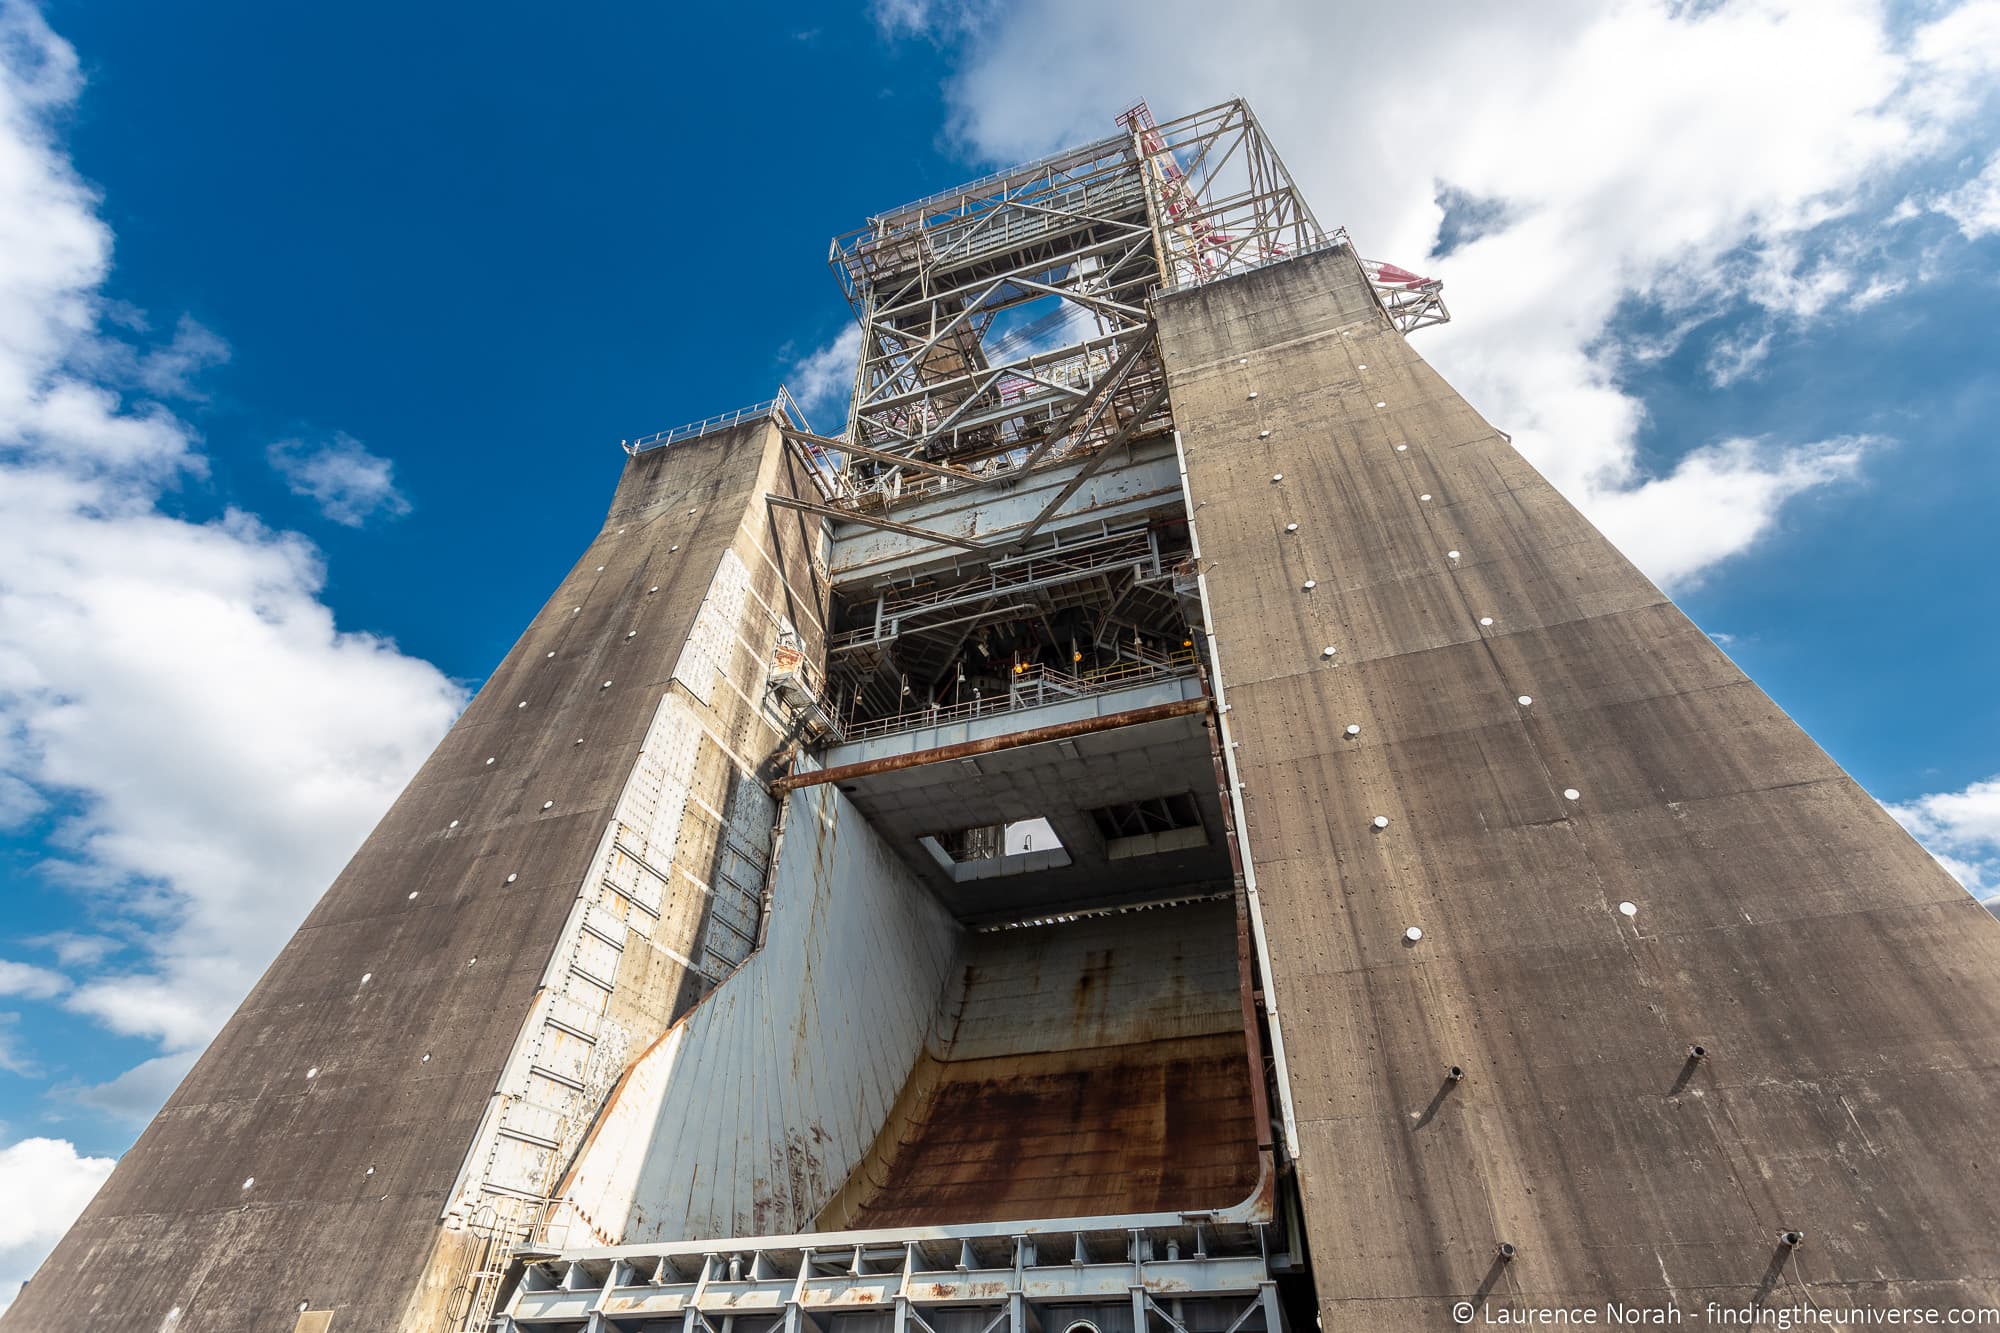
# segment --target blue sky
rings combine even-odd
[[[1437,5],[1202,4],[767,6],[297,6],[0,0],[0,894],[0,1196],[46,1201],[0,1217],[0,1303],[135,1134],[595,529],[621,462],[618,440],[768,397],[782,379],[815,396],[815,424],[837,429],[851,323],[824,261],[828,238],[869,214],[1008,162],[1100,134],[1139,95],[1165,116],[1245,94],[1325,222],[1348,224],[1364,253],[1442,276],[1456,320],[1418,345],[1848,768],[1982,894],[2000,893],[2000,601],[1991,572],[2000,489],[2000,263],[2000,0],[1883,8],[1864,3]]]

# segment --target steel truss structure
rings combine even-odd
[[[1019,555],[995,558],[970,577],[880,589],[872,602],[841,604],[829,644],[828,675],[847,731],[862,735],[869,720],[898,719],[890,729],[924,724],[940,710],[971,704],[982,697],[980,675],[993,676],[982,696],[993,707],[1023,674],[1039,670],[1035,655],[1053,653],[1076,693],[1088,693],[1090,682],[1112,668],[1167,660],[1183,645],[1186,607],[1176,571],[1188,553],[1184,532],[1145,524],[1054,544]]]
[[[498,1325],[508,1333],[549,1330],[559,1333],[883,1333],[1061,1333],[1078,1328],[1121,1327],[1140,1333],[1285,1333],[1272,1270],[1292,1257],[1266,1253],[1266,1229],[1260,1224],[1192,1214],[828,1234],[523,1255],[527,1267]]]
[[[829,259],[864,329],[840,488],[848,500],[893,502],[917,462],[975,464],[980,474],[1007,472],[1087,451],[1116,434],[1136,439],[1168,425],[1145,299],[1151,292],[1204,282],[1318,245],[1325,235],[1246,105],[1239,100],[1158,125],[1142,102],[1120,118],[1122,133],[878,216],[865,228],[835,240]]]

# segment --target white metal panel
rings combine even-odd
[[[806,1228],[867,1150],[921,1050],[960,948],[961,930],[836,788],[821,786],[794,792],[789,799],[767,943],[683,1020],[678,1037],[640,1059],[570,1176],[576,1210],[606,1242],[781,1232]]]

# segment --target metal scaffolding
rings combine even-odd
[[[1142,438],[1170,426],[1145,298],[1154,292],[1198,284],[1314,247],[1325,235],[1244,102],[1238,100],[1159,125],[1142,102],[1120,118],[1121,133],[880,215],[834,243],[829,260],[861,322],[864,334],[847,436],[853,447],[838,466],[847,502],[893,504],[921,472],[931,483],[962,484],[1091,451],[1113,437]],[[904,460],[974,466],[960,479],[904,464]]]

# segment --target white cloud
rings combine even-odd
[[[20,1014],[0,1011],[0,1071],[26,1078],[39,1078],[42,1074],[41,1066],[23,1047],[19,1033]]]
[[[338,432],[331,440],[315,444],[293,438],[268,445],[267,457],[293,493],[313,500],[327,518],[349,527],[359,527],[374,516],[397,517],[410,513],[411,504],[395,485],[393,461],[374,454],[354,438]]]
[[[861,330],[858,324],[845,325],[835,338],[794,365],[787,376],[787,388],[818,429],[836,435],[845,429],[847,408],[852,392],[861,343]]]
[[[66,967],[93,967],[124,946],[118,941],[105,936],[84,934],[68,931],[57,931],[27,938],[24,943],[53,952],[59,962]]]
[[[124,1122],[139,1125],[148,1122],[193,1066],[200,1051],[190,1049],[144,1061],[107,1082],[70,1091],[66,1094],[78,1103],[108,1114]]]
[[[112,240],[54,132],[80,91],[75,55],[26,4],[0,0],[0,773],[6,808],[30,816],[52,795],[62,811],[45,871],[73,889],[97,939],[131,939],[135,947],[114,957],[101,944],[51,945],[78,974],[64,992],[46,969],[8,970],[12,984],[95,1017],[115,1032],[157,1039],[179,1068],[218,1026],[454,717],[463,692],[434,668],[375,636],[341,629],[321,598],[325,569],[311,543],[234,509],[203,523],[168,513],[162,499],[206,467],[194,429],[167,407],[128,394],[191,396],[191,378],[223,355],[219,338],[186,321],[163,350],[131,344],[145,320],[101,295]],[[397,504],[386,466],[317,482],[327,502],[360,513]],[[104,1099],[164,1094],[166,1065],[150,1062],[102,1091]],[[21,1197],[0,1180],[0,1198]]]
[[[1981,172],[1955,189],[1934,197],[1930,204],[1931,209],[1950,217],[1969,240],[2000,232],[2000,152],[1989,159]]]
[[[1973,894],[1985,900],[2000,901],[2000,774],[1956,791],[1923,795],[1908,802],[1887,805],[1887,809]]]
[[[29,1138],[0,1149],[0,1198],[9,1201],[0,1210],[0,1311],[4,1311],[48,1251],[80,1213],[115,1165],[111,1158],[80,1156],[71,1142],[46,1138]]]
[[[1885,443],[1871,437],[1847,437],[1783,449],[1740,438],[1696,449],[1685,456],[1671,474],[1631,488],[1602,490],[1592,497],[1592,518],[1624,554],[1664,585],[1687,585],[1719,561],[1744,549],[1769,530],[1784,502],[1813,488],[1856,475],[1869,450]]]
[[[228,343],[189,316],[183,315],[178,322],[174,336],[168,344],[145,354],[138,364],[138,380],[145,389],[164,397],[201,398],[193,382],[202,372],[225,363],[230,355]]]
[[[1662,352],[1715,314],[1749,308],[1754,326],[1742,342],[1717,349],[1714,372],[1723,381],[1755,369],[1767,329],[1840,316],[1883,298],[1901,279],[1866,238],[1896,200],[1877,196],[1898,172],[1963,149],[2000,56],[2000,2],[1974,0],[1902,36],[1872,0],[1756,0],[1708,5],[1567,0],[1525,7],[1447,0],[1415,14],[1393,6],[1242,0],[1222,23],[1201,0],[1119,0],[1090,6],[1035,0],[1002,12],[900,1],[877,6],[885,32],[923,31],[951,47],[960,66],[947,81],[960,137],[987,158],[1013,161],[1108,133],[1122,102],[1149,92],[1163,117],[1243,94],[1326,224],[1348,224],[1364,254],[1431,269],[1444,279],[1456,322],[1418,335],[1420,349],[1575,502],[1612,528],[1656,578],[1682,581],[1760,539],[1790,494],[1854,476],[1852,449],[1803,440],[1717,445],[1650,467],[1636,449],[1645,408],[1617,382],[1621,361]],[[1726,540],[1696,523],[1679,532],[1637,531],[1633,516],[1674,513],[1698,493],[1731,514]],[[1439,197],[1483,201],[1480,229],[1442,260],[1427,264],[1444,216]],[[1653,303],[1681,322],[1662,347],[1612,337],[1616,317],[1634,303]]]
[[[70,988],[69,979],[60,973],[36,966],[0,959],[0,996],[34,999],[51,999],[65,994]]]

